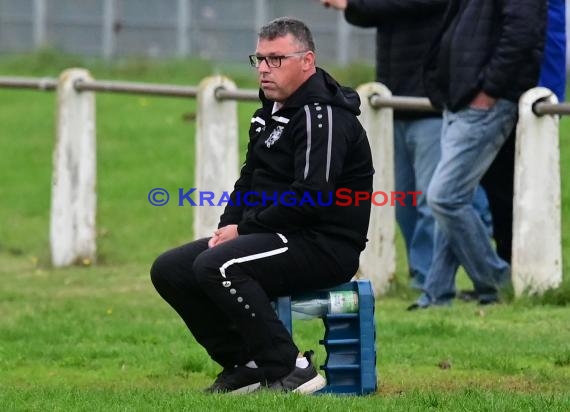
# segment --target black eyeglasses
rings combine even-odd
[[[259,56],[254,54],[249,56],[249,60],[252,67],[258,68],[264,60],[270,68],[278,68],[282,65],[282,60],[290,57],[303,55],[309,51],[301,51],[293,53],[284,55],[279,55]]]

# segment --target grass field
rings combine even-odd
[[[98,263],[93,266],[52,269],[49,264],[49,212],[55,108],[54,93],[0,89],[0,409],[35,411],[99,410],[104,411],[174,410],[251,411],[255,410],[346,411],[375,410],[541,410],[564,411],[570,409],[570,283],[540,298],[527,298],[484,309],[462,302],[449,308],[410,313],[403,310],[415,295],[406,288],[406,269],[400,240],[397,278],[389,296],[378,299],[376,313],[379,392],[369,397],[307,397],[261,393],[246,397],[206,396],[200,392],[220,370],[189,335],[171,309],[155,293],[148,276],[149,265],[161,251],[192,239],[192,209],[171,204],[157,209],[148,204],[146,196],[151,187],[193,187],[195,101],[188,99],[153,98],[97,94],[98,200]],[[151,63],[144,61],[127,61],[113,66],[44,53],[34,56],[0,58],[0,75],[56,77],[63,68],[74,66],[88,67],[97,79],[117,79],[193,85],[209,73],[225,73],[243,87],[254,87],[254,76],[241,69],[200,62]],[[561,133],[562,164],[564,273],[568,276],[570,265],[570,122],[563,118]],[[325,352],[317,343],[323,334],[320,320],[295,323],[295,338],[301,348],[315,348],[318,362],[324,362]],[[339,77],[355,85],[372,78],[372,69],[361,68],[351,71],[336,71]],[[243,146],[253,104],[240,104],[240,141]]]

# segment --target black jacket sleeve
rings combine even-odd
[[[230,199],[226,205],[223,213],[220,218],[218,228],[232,224],[238,224],[242,218],[243,212],[245,207],[239,200],[240,193],[242,194],[246,192],[250,189],[250,185],[252,172],[252,160],[250,159],[251,147],[251,142],[248,146],[248,149],[245,162],[241,168],[240,175],[234,186],[234,189],[230,195]]]
[[[436,8],[442,9],[448,4],[449,0],[349,0],[345,12],[345,17],[348,22],[354,25],[364,27],[375,27],[386,21],[389,21],[399,16],[404,16],[421,15]]]
[[[319,219],[319,215],[325,211],[326,207],[318,204],[326,201],[334,194],[336,178],[341,174],[347,150],[350,134],[354,132],[353,128],[356,121],[353,115],[349,117],[342,109],[324,106],[307,105],[296,118],[290,133],[295,142],[294,164],[295,174],[295,179],[289,186],[287,200],[289,206],[279,202],[270,205],[264,209],[255,211],[245,216],[238,226],[238,231],[241,235],[256,232],[277,232],[290,233],[300,230]]]
[[[501,16],[502,26],[498,43],[488,63],[484,68],[481,74],[482,83],[481,89],[491,96],[504,96],[512,83],[512,79],[517,77],[520,68],[526,64],[537,45],[542,41],[544,35],[543,31],[545,25],[544,20],[545,0],[504,0],[498,3],[502,4]]]
[[[232,224],[238,224],[242,219],[245,208],[239,197],[251,189],[251,181],[252,175],[255,165],[255,160],[253,154],[253,144],[263,126],[261,116],[263,109],[259,109],[253,114],[249,132],[249,141],[245,161],[241,168],[240,175],[234,186],[234,189],[230,195],[230,199],[226,206],[218,224],[218,228]]]

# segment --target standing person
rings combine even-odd
[[[424,82],[428,96],[434,105],[444,109],[444,122],[441,141],[442,156],[428,189],[428,200],[437,222],[433,263],[428,274],[423,294],[409,309],[425,308],[435,304],[447,304],[455,295],[455,275],[458,265],[462,265],[473,282],[480,304],[497,302],[498,288],[510,280],[509,264],[499,257],[489,241],[483,223],[472,207],[472,201],[476,187],[514,127],[517,116],[517,102],[522,93],[536,84],[544,40],[546,0],[452,0],[449,5],[443,24],[428,54],[424,68]]]
[[[302,355],[271,305],[272,298],[336,285],[350,280],[357,271],[360,253],[365,247],[371,205],[370,200],[344,207],[329,203],[331,194],[340,188],[371,193],[373,171],[371,153],[365,131],[357,119],[360,102],[356,91],[339,85],[326,71],[316,67],[315,47],[311,32],[302,21],[284,17],[274,20],[261,28],[255,53],[248,58],[258,74],[262,107],[254,113],[251,123],[249,144],[245,162],[219,224],[212,237],[198,240],[166,252],[156,259],[151,270],[152,282],[159,293],[180,315],[195,338],[223,369],[207,392],[249,392],[263,385],[276,390],[310,393],[323,388],[325,380],[316,370],[307,351]]]
[[[376,80],[387,86],[395,96],[426,97],[422,76],[422,66],[425,55],[441,23],[448,0],[320,0],[323,5],[343,11],[347,21],[356,26],[376,28]],[[396,218],[405,242],[413,288],[421,289],[432,262],[434,245],[435,221],[426,200],[428,186],[440,157],[440,143],[442,120],[440,112],[430,112],[394,110],[394,144],[395,190],[404,192],[419,191],[417,205],[396,203]],[[478,189],[474,205],[484,218],[490,234],[491,223],[486,196],[482,189]]]
[[[505,143],[501,148],[495,159],[483,177],[482,184],[488,197],[493,223],[493,237],[495,242],[497,253],[501,258],[510,264],[512,253],[512,237],[515,155],[516,130],[513,130]],[[561,103],[565,100],[566,77],[566,13],[564,0],[548,0],[548,12],[545,43],[538,82],[538,86],[543,86],[554,92]],[[461,291],[459,296],[465,300],[472,300],[477,298],[477,294],[473,291]]]
[[[514,129],[511,134],[482,180],[482,184],[488,194],[494,225],[494,237],[499,256],[510,263],[512,251],[512,226],[513,212],[515,147],[516,133]],[[540,73],[537,85],[545,87],[554,92],[561,103],[565,100],[566,77],[566,31],[565,4],[564,0],[548,0],[548,12],[544,50],[540,68]]]

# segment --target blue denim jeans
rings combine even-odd
[[[408,202],[403,206],[396,202],[396,218],[405,242],[410,274],[412,278],[412,287],[421,289],[432,263],[434,243],[435,225],[434,218],[427,203],[427,193],[429,184],[440,158],[440,142],[442,126],[442,119],[437,117],[409,120],[394,120],[395,191],[420,191],[421,193],[417,198],[417,207]],[[486,229],[490,233],[492,229],[492,221],[487,198],[483,189],[478,187],[473,205],[484,221]]]
[[[469,108],[453,113],[445,110],[441,141],[441,159],[435,171],[428,189],[427,200],[436,220],[435,241],[433,261],[424,286],[425,293],[419,302],[434,304],[443,304],[449,302],[455,295],[455,276],[458,266],[462,265],[472,281],[481,302],[496,300],[499,287],[509,280],[510,273],[508,264],[499,258],[491,244],[485,225],[473,206],[473,199],[477,188],[483,175],[488,168],[515,125],[517,109],[516,104],[500,98],[493,107],[487,110]]]
[[[420,191],[421,193],[417,198],[417,206],[413,206],[410,201],[403,206],[396,202],[396,218],[406,244],[406,249],[413,286],[421,288],[432,261],[433,250],[434,220],[426,200],[427,189],[440,157],[440,141],[442,122],[441,118],[434,117],[414,120],[394,120],[395,190],[404,192],[413,191]]]

